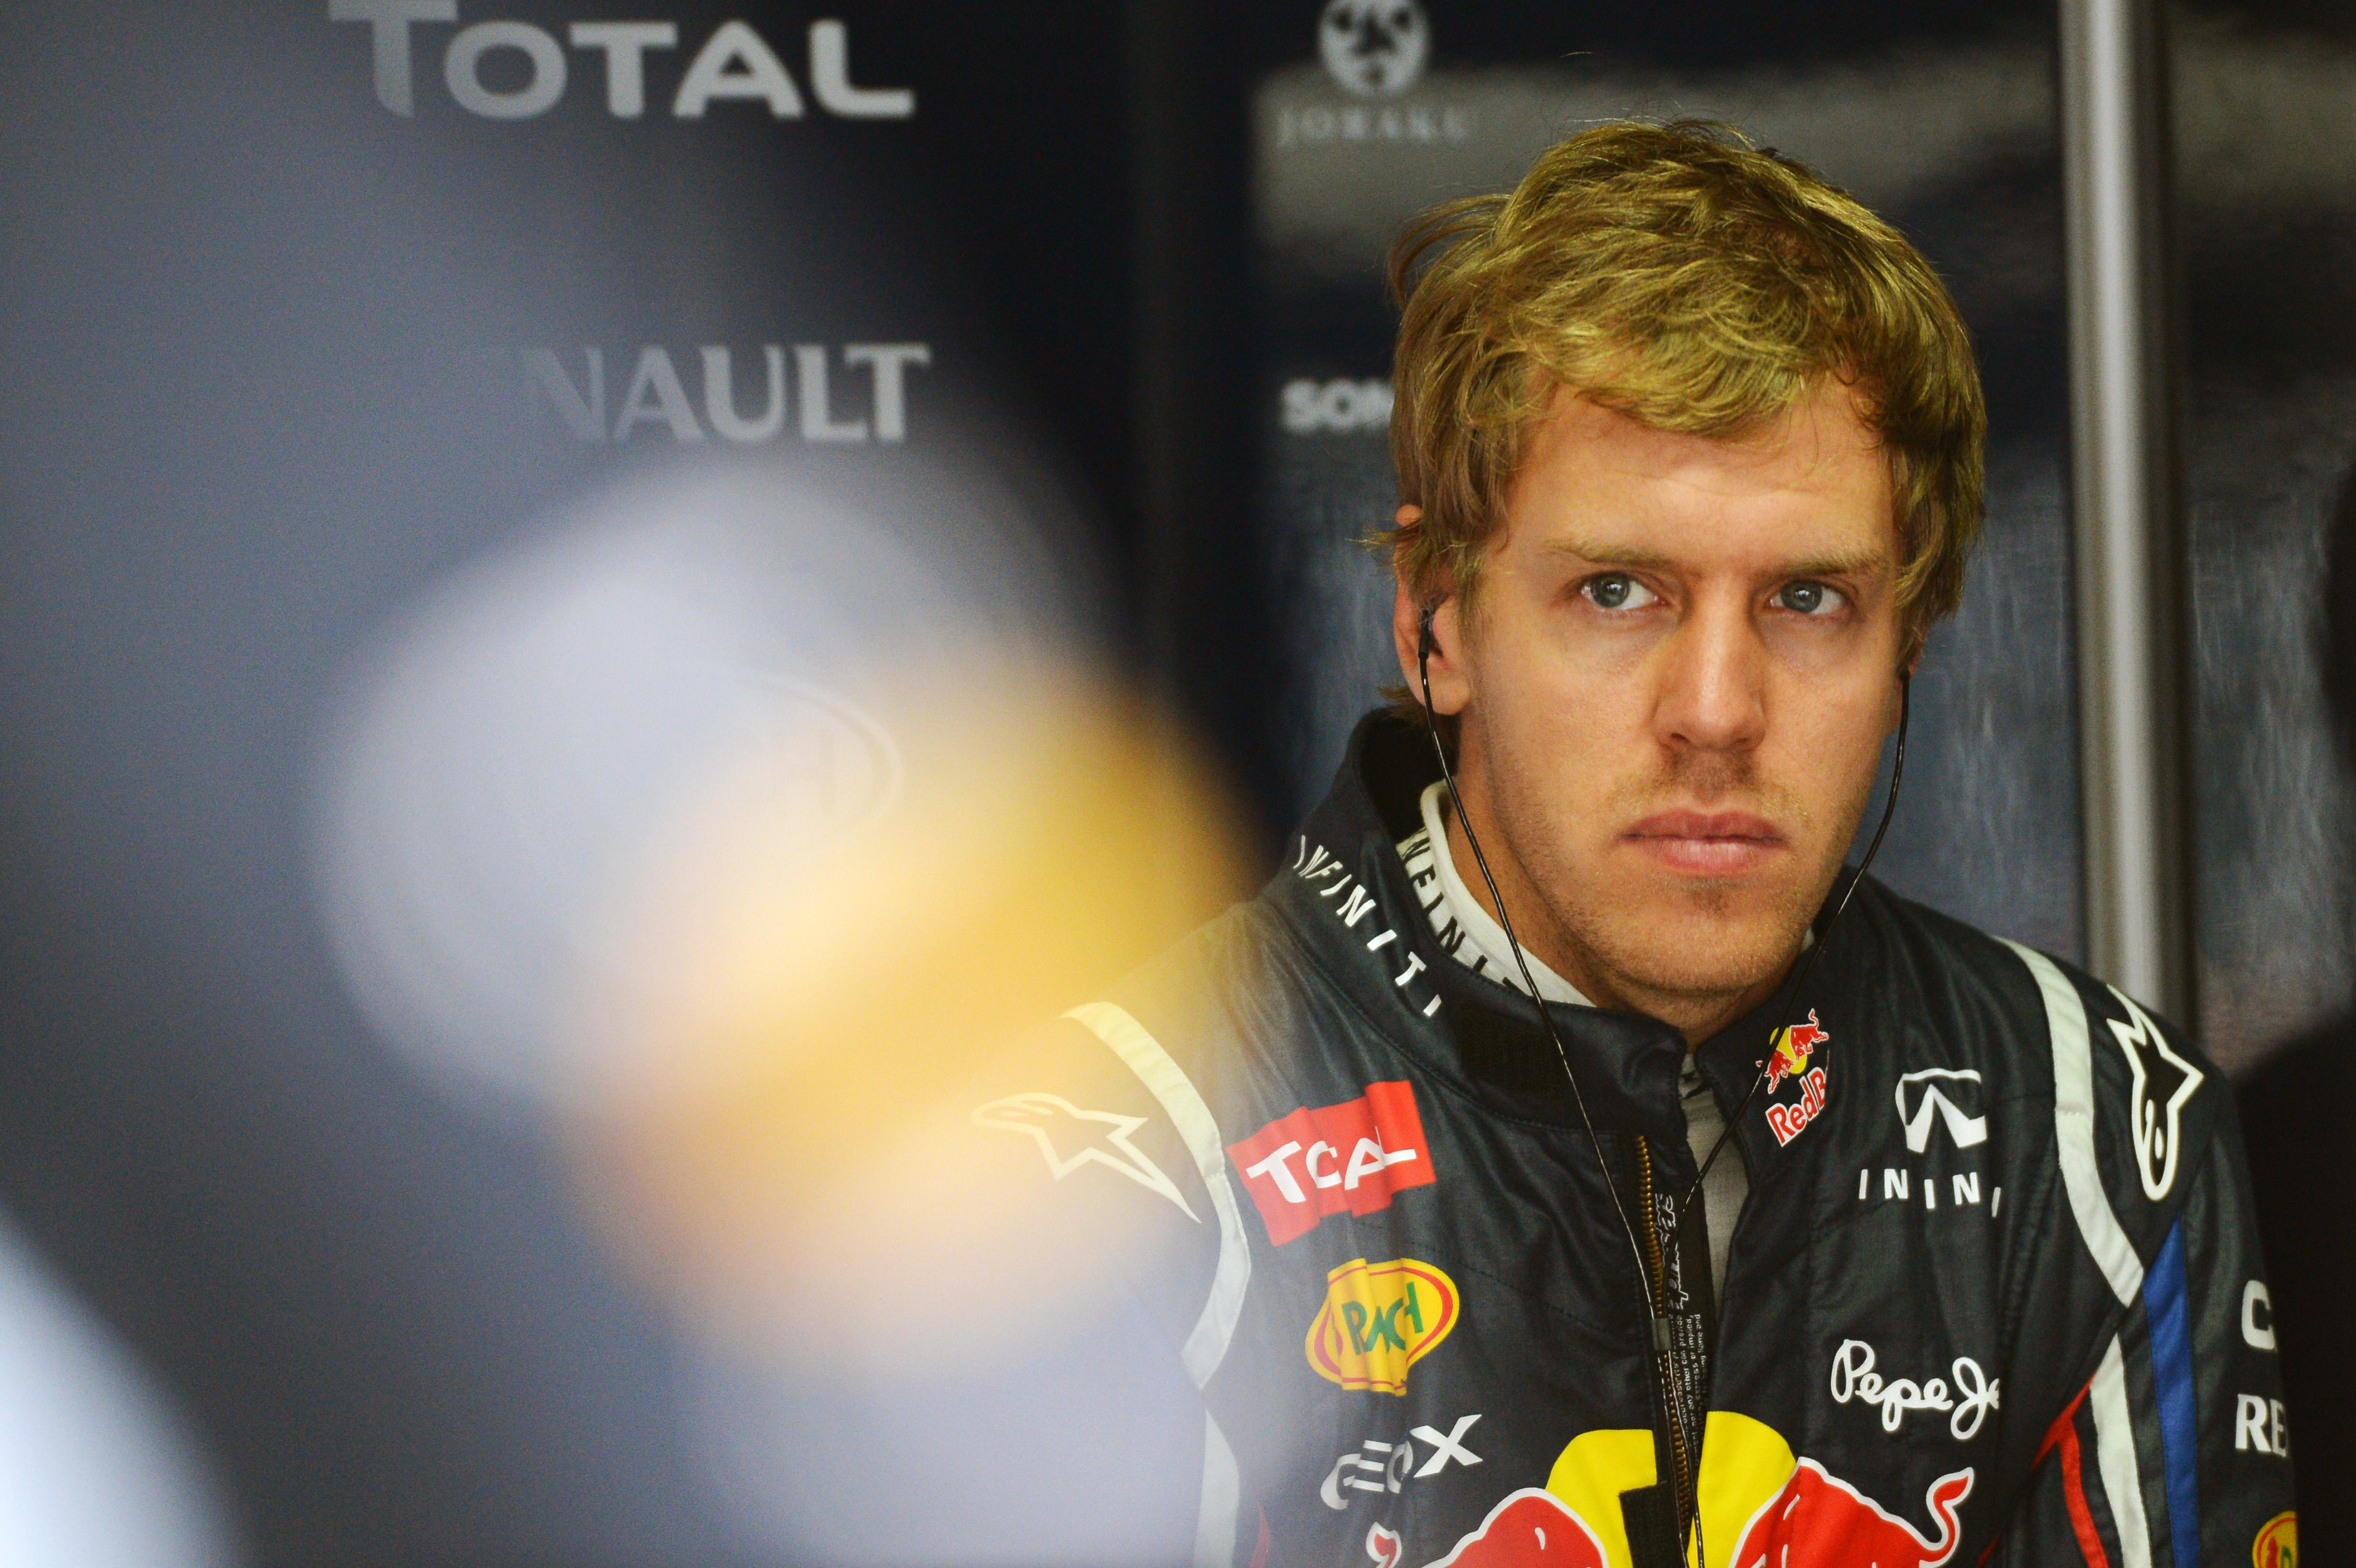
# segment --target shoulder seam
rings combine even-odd
[[[2083,1000],[2072,982],[2048,956],[2008,939],[1998,938],[2025,964],[2037,986],[2044,1008],[2053,1060],[2056,1152],[2069,1201],[2082,1240],[2120,1303],[2131,1307],[2139,1297],[2144,1274],[2142,1261],[2110,1204],[2100,1173],[2095,1149],[2093,1069],[2089,1023]]]

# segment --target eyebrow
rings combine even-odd
[[[1776,575],[1794,578],[1869,576],[1889,570],[1890,558],[1883,550],[1871,549],[1850,552],[1831,552],[1800,557],[1781,565]],[[1549,556],[1570,557],[1597,564],[1657,570],[1673,566],[1671,558],[1656,550],[1572,537],[1547,544],[1542,551]]]

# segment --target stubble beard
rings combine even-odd
[[[1629,1007],[1676,1022],[1722,1012],[1736,998],[1780,977],[1798,955],[1804,932],[1830,890],[1870,793],[1872,775],[1868,772],[1833,812],[1829,835],[1815,832],[1816,816],[1796,795],[1760,776],[1748,759],[1719,752],[1671,756],[1652,776],[1617,784],[1582,823],[1558,823],[1528,768],[1492,768],[1490,812],[1527,890],[1536,895],[1547,928],[1540,941],[1599,1003]],[[1789,861],[1770,878],[1687,879],[1628,863],[1625,850],[1594,837],[1591,823],[1625,824],[1674,802],[1751,810],[1784,828]],[[1601,864],[1582,864],[1582,850],[1598,855]]]

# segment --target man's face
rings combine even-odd
[[[1725,1022],[1779,976],[1832,882],[1869,796],[1879,747],[1897,719],[1901,632],[1893,597],[1898,545],[1887,463],[1844,387],[1828,383],[1771,426],[1736,442],[1661,432],[1568,394],[1534,430],[1468,624],[1451,597],[1435,619],[1433,706],[1462,716],[1460,784],[1521,936],[1598,1001],[1647,1009],[1674,1022]],[[1414,688],[1418,610],[1402,591],[1395,629],[1402,664]]]

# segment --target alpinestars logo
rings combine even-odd
[[[1082,1110],[1053,1093],[1033,1092],[1002,1098],[976,1109],[971,1117],[978,1125],[1024,1134],[1036,1140],[1054,1179],[1060,1181],[1086,1164],[1099,1164],[1173,1202],[1196,1222],[1201,1222],[1183,1196],[1161,1168],[1131,1139],[1135,1132],[1146,1125],[1145,1118],[1109,1112]]]
[[[2176,1178],[2182,1107],[2202,1083],[2203,1074],[2172,1049],[2159,1029],[2135,1002],[2112,987],[2112,993],[2128,1015],[2128,1021],[2106,1020],[2127,1062],[2131,1073],[2130,1113],[2138,1174],[2147,1197],[2156,1202],[2169,1195]]]

